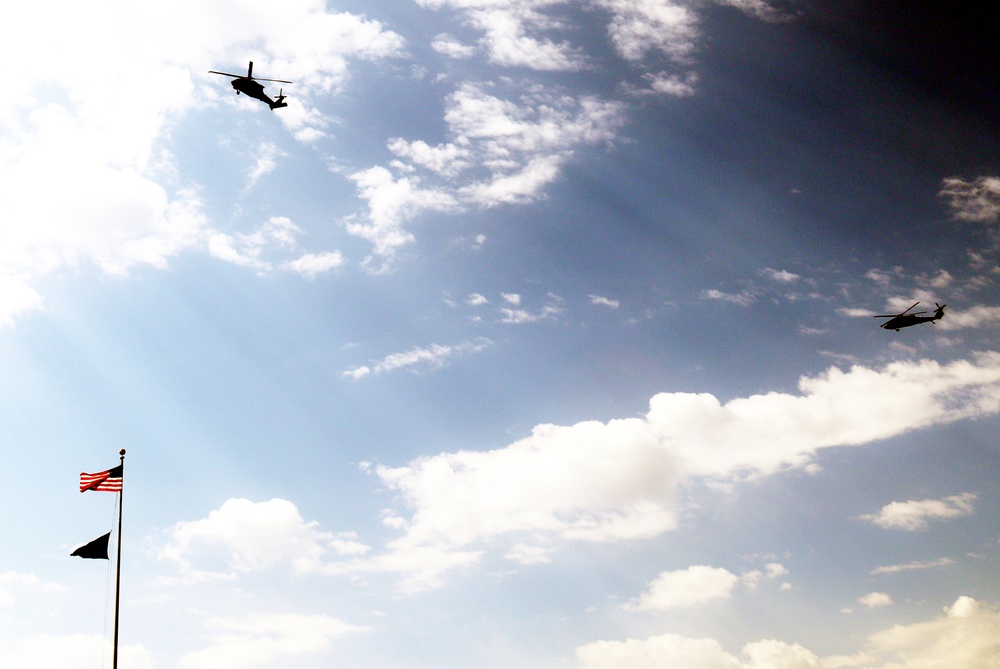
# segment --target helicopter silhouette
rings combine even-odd
[[[234,78],[231,84],[238,94],[242,93],[268,104],[271,110],[289,106],[284,101],[283,89],[279,89],[279,95],[276,99],[272,99],[264,93],[264,86],[257,81],[267,81],[292,84],[292,81],[253,77],[253,62],[249,61],[248,71],[246,76],[216,71],[208,72]]]
[[[946,305],[940,305],[935,302],[936,309],[933,316],[920,316],[928,311],[907,313],[920,303],[918,301],[902,312],[898,314],[888,315],[875,315],[876,318],[887,318],[891,319],[879,325],[883,329],[899,331],[902,327],[908,327],[927,322],[934,324],[936,320],[943,318]]]

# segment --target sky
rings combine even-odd
[[[169,3],[39,1],[8,8],[0,29],[5,94],[0,99],[0,436],[7,476],[0,522],[0,668],[109,667],[114,563],[69,557],[74,548],[115,528],[117,494],[78,491],[79,474],[112,468],[126,449],[122,504],[120,653],[122,669],[430,668],[525,669],[992,669],[1000,656],[1000,124],[997,27],[987,4],[757,0],[179,0]],[[289,106],[272,111],[208,70],[241,73],[248,63]],[[893,332],[877,326],[917,302],[916,312],[947,304],[944,319]]]

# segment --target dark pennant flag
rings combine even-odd
[[[88,559],[109,559],[108,548],[111,532],[108,533],[75,549],[70,555]]]

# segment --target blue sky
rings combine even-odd
[[[420,0],[336,3],[294,2],[30,3],[0,25],[0,53],[8,69],[0,116],[0,436],[9,477],[0,525],[8,545],[0,565],[0,666],[109,665],[108,564],[68,557],[73,548],[112,529],[115,496],[77,491],[78,472],[110,468],[126,448],[121,628],[123,667],[166,668],[376,667],[806,669],[994,666],[1000,645],[998,489],[1000,171],[995,46],[978,5],[939,11],[891,3],[635,0]],[[283,79],[289,107],[271,112],[207,70],[241,72],[252,59],[256,75]],[[901,310],[947,303],[945,319],[898,332],[881,331],[872,316]]]

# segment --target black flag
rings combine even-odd
[[[108,548],[111,532],[108,533],[98,538],[75,549],[70,555],[88,559],[109,559]]]

